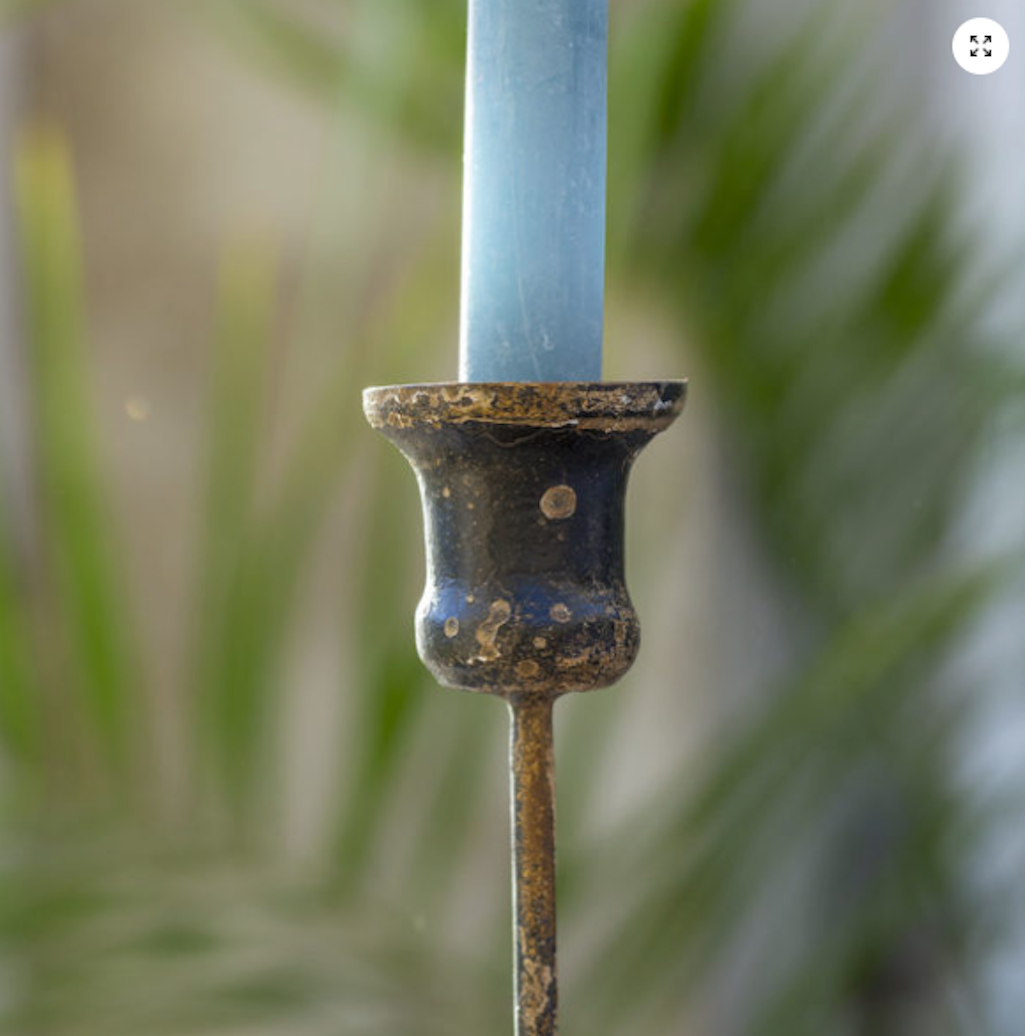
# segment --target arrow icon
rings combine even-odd
[[[970,55],[973,57],[977,57],[979,52],[978,48],[977,48],[970,50]]]
[[[970,38],[970,42],[974,43],[978,43],[979,42],[978,37],[977,35],[971,35]]]
[[[983,54],[987,57],[992,57],[993,51],[988,49],[986,49]]]
[[[992,43],[992,35],[986,35],[984,38],[983,42],[986,43]]]

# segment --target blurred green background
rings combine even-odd
[[[464,0],[26,0],[6,5],[0,41],[0,149],[6,184],[0,224],[0,735],[0,1031],[18,1036],[438,1036],[510,1031],[506,714],[498,703],[435,689],[415,658],[410,625],[423,570],[417,489],[401,458],[362,424],[363,385],[453,378],[456,364]],[[963,153],[923,113],[938,106],[910,51],[947,63],[959,7],[925,33],[918,5],[741,4],[736,0],[613,0],[608,378],[691,376],[692,402],[684,419],[645,453],[634,480],[628,525],[632,591],[646,624],[641,662],[618,689],[562,703],[558,711],[561,960],[565,1032],[606,1036],[1018,1036],[1024,992],[1020,835],[1025,782],[1005,761],[1021,755],[1021,525],[997,533],[990,513],[1019,514],[1023,495],[1000,461],[1022,447],[1021,325],[991,318],[999,301],[1020,293],[1020,263],[986,246]],[[994,97],[958,72],[970,109]]]

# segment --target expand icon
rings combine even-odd
[[[954,34],[952,45],[953,56],[962,69],[974,75],[988,75],[1000,69],[1009,57],[1010,47],[1008,35],[1001,25],[991,19],[983,18],[973,18],[961,25]]]

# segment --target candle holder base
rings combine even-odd
[[[624,498],[630,466],[641,449],[679,414],[685,396],[684,382],[626,383],[557,383],[416,385],[368,389],[363,402],[370,423],[400,448],[416,471],[422,495],[427,553],[427,583],[416,617],[416,641],[422,659],[442,685],[473,691],[548,697],[607,686],[623,675],[636,657],[641,631],[626,588],[624,570]]]

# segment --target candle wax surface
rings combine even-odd
[[[600,381],[603,319],[606,181],[608,0],[470,0],[464,181],[460,377],[464,381]]]

